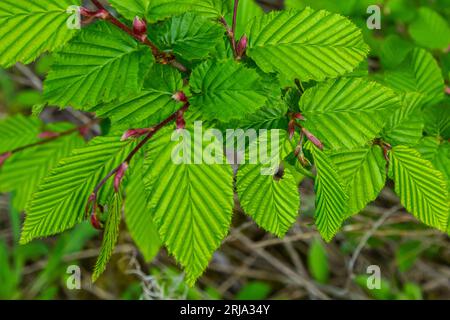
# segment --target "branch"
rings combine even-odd
[[[22,146],[12,150],[6,152],[0,155],[0,167],[13,155],[17,153],[25,150],[31,148],[41,145],[49,143],[60,138],[71,134],[77,132],[84,136],[87,130],[92,126],[98,123],[98,120],[92,120],[88,123],[63,132],[44,132],[39,135],[39,137],[43,138],[42,140],[34,143]]]
[[[115,192],[119,192],[120,183],[130,163],[134,157],[156,133],[173,121],[177,121],[189,107],[190,105],[183,93],[184,105],[180,109],[164,120],[155,126],[147,129],[129,130],[133,132],[137,132],[139,136],[145,135],[145,137],[130,153],[119,165],[110,172],[97,184],[89,198],[85,210],[87,215],[90,213],[91,224],[96,228],[101,230],[102,226],[96,214],[97,212],[97,204],[98,194],[102,187],[107,183],[109,179],[115,176],[114,181],[114,186]],[[127,135],[127,132],[123,137],[138,137],[135,135]]]
[[[232,47],[233,53],[235,58],[240,58],[241,55],[242,57],[242,52],[240,54],[239,52],[236,40],[236,36],[237,16],[238,10],[239,0],[235,0],[234,2],[234,6],[232,22],[232,26],[230,27],[224,17],[220,17],[219,21],[225,28],[227,32],[227,35],[230,41],[230,43]],[[244,50],[240,50],[245,52],[245,48],[244,47]]]
[[[155,44],[154,44],[147,38],[146,33],[142,34],[139,34],[116,18],[97,0],[92,0],[92,3],[98,8],[98,12],[90,12],[86,10],[83,10],[84,14],[91,17],[94,16],[99,19],[103,20],[108,21],[116,26],[137,40],[150,48],[154,57],[163,64],[169,64],[182,72],[187,72],[188,69],[182,64],[176,60],[174,56],[159,50]]]

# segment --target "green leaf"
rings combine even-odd
[[[59,163],[41,183],[28,205],[26,217],[21,236],[21,243],[25,244],[36,238],[57,234],[70,228],[84,220],[85,214],[85,207],[90,196],[98,182],[121,163],[131,151],[136,142],[120,142],[120,135],[94,138],[87,146],[73,151],[69,157],[62,159]],[[103,187],[106,193],[113,188],[111,181]]]
[[[450,28],[448,22],[439,14],[430,8],[422,7],[418,11],[416,16],[409,27],[409,33],[416,43],[430,49],[442,49],[447,48],[450,42]]]
[[[323,244],[320,240],[314,239],[310,245],[308,253],[308,269],[311,275],[314,279],[320,283],[327,283],[329,279],[330,274],[328,258],[325,246]]]
[[[422,157],[432,163],[435,169],[437,169],[444,174],[445,179],[446,177],[448,187],[450,193],[450,142],[446,141],[441,141],[440,139],[433,137],[424,137],[420,142],[415,148],[417,150],[421,153]]]
[[[422,94],[410,92],[402,95],[402,101],[401,108],[395,111],[389,120],[383,132],[384,139],[392,145],[405,145],[412,146],[416,145],[423,135],[424,123],[421,107],[424,100]]]
[[[142,175],[143,159],[140,159],[133,164],[134,169],[128,180],[128,184],[126,188],[125,211],[125,220],[129,231],[132,237],[146,261],[150,261],[156,256],[160,249],[161,245],[161,241],[157,230],[153,220],[153,214],[147,209],[148,203],[148,198],[146,193]]]
[[[210,61],[201,64],[193,72],[190,81],[191,88],[194,95],[190,100],[192,107],[200,109],[205,118],[209,120],[216,119],[223,121],[227,121],[234,119],[242,118],[246,115],[254,112],[265,104],[268,98],[267,93],[267,89],[261,78],[255,70],[247,68],[243,65],[232,60],[222,61]]]
[[[245,0],[239,2],[236,24],[236,38],[238,39],[242,37],[248,24],[253,18],[261,16],[265,14],[262,8],[253,0]],[[226,16],[226,20],[231,27],[234,13],[231,13]]]
[[[400,101],[393,91],[376,83],[357,78],[343,78],[336,80],[332,80],[319,84],[305,92],[300,101],[300,108],[306,118],[304,125],[322,141],[325,147],[336,149],[343,148],[350,149],[364,145],[378,135],[386,123],[386,119],[391,112],[399,107]]]
[[[145,18],[149,7],[152,0],[108,0],[109,3],[124,17],[129,20],[133,20],[137,16],[141,18]]]
[[[430,135],[437,136],[441,137],[445,139],[450,139],[450,100],[448,97],[443,103],[430,107],[426,108],[424,113],[425,123],[425,131]]]
[[[271,175],[264,175],[261,171],[261,165],[244,164],[238,171],[237,178],[237,191],[241,205],[245,212],[251,216],[259,226],[281,238],[283,237],[296,221],[298,214],[300,202],[300,198],[296,181],[288,168],[283,169],[282,178]]]
[[[172,67],[158,64],[154,64],[145,80],[141,93],[131,96],[119,102],[114,102],[106,104],[101,104],[88,110],[96,113],[97,117],[110,119],[113,125],[118,126],[136,125],[136,124],[144,121],[146,126],[150,127],[168,117],[181,107],[181,104],[174,100],[172,96],[183,88],[183,81],[180,73]]]
[[[297,78],[303,81],[314,80],[323,80],[327,78],[334,78],[354,70],[368,54],[369,48],[364,42],[360,30],[349,20],[341,16],[324,11],[317,11],[307,8],[302,11],[291,11],[273,12],[253,20],[246,29],[249,36],[249,45],[247,53],[264,72],[277,72],[292,80]]]
[[[120,193],[114,193],[113,197],[109,206],[107,214],[108,214],[104,231],[101,249],[97,261],[95,265],[94,270],[92,277],[92,281],[95,282],[105,270],[108,263],[114,251],[118,238],[122,212],[122,198]]]
[[[196,0],[152,0],[148,8],[146,15],[147,19],[151,22],[161,20],[168,17],[186,12],[189,12],[192,8],[193,4]]]
[[[40,128],[41,124],[40,120],[38,118],[30,117],[26,117],[21,114],[9,117],[0,120],[0,155],[4,153],[20,147],[35,143],[39,141]]]
[[[212,256],[213,252],[218,248],[226,235],[230,226],[234,202],[233,197],[233,173],[231,167],[227,164],[194,164],[192,157],[198,157],[203,150],[202,146],[195,141],[191,145],[188,140],[180,142],[171,140],[171,134],[177,131],[165,130],[153,138],[148,145],[146,151],[144,182],[149,196],[149,207],[154,216],[154,221],[158,229],[161,238],[168,250],[185,269],[187,274],[186,279],[191,286],[203,272]],[[185,154],[192,164],[175,161],[171,156],[181,150],[185,152],[191,151],[191,157]],[[222,144],[217,146],[221,151]],[[225,162],[223,154],[220,158]]]
[[[210,18],[218,18],[223,17],[233,10],[233,0],[196,0],[193,9],[195,12],[200,14],[203,16]],[[248,1],[242,1],[247,3]]]
[[[347,215],[348,209],[348,196],[345,191],[344,185],[339,172],[329,157],[310,143],[306,146],[312,153],[317,171],[317,176],[315,182],[316,204],[315,219],[315,223],[323,239],[328,242],[332,239],[339,229]]]
[[[35,191],[39,183],[54,166],[63,158],[69,155],[74,148],[80,147],[85,143],[78,133],[75,133],[70,135],[56,139],[50,142],[27,149],[12,156],[0,169],[0,192],[10,192],[15,191],[15,196],[13,200],[13,204],[16,209],[20,211],[24,209],[27,202]]]
[[[70,29],[66,24],[74,13],[68,13],[67,11],[70,6],[80,6],[80,0],[41,0],[37,1],[21,0],[2,0],[0,3],[0,32],[0,66],[5,68],[11,66],[18,61],[27,64],[35,60],[38,56],[47,51],[51,51],[61,46],[71,39],[76,33],[77,29]]]
[[[448,187],[445,179],[442,173],[434,168],[430,161],[423,159],[417,150],[402,146],[398,146],[393,148],[390,154],[390,163],[389,174],[395,183],[395,190],[405,208],[425,224],[429,226],[434,227],[442,231],[446,231],[449,211],[449,202]]]
[[[378,146],[367,147],[345,151],[329,153],[330,158],[337,168],[340,176],[345,186],[349,198],[348,211],[347,217],[363,210],[368,203],[375,200],[385,185],[386,179],[386,161],[383,156],[383,150]]]
[[[214,51],[217,44],[223,39],[224,29],[220,25],[194,13],[186,13],[180,16],[173,17],[161,25],[154,34],[150,33],[150,38],[158,47],[158,48],[167,52],[172,52],[187,60],[203,59],[207,57],[210,53]]]
[[[143,78],[151,65],[153,58],[149,48],[139,44],[132,37],[113,25],[100,21],[84,29],[61,50],[57,54],[54,64],[44,83],[44,96],[48,103],[62,107],[69,105],[82,110],[102,102],[109,102],[116,99],[124,98],[141,90]]]
[[[407,55],[411,52],[414,47],[413,44],[405,40],[396,34],[392,34],[387,37],[384,41],[381,50],[381,55],[380,53],[381,63],[387,68],[394,68],[398,66],[402,62],[403,62]]]
[[[385,73],[385,82],[394,89],[402,93],[409,92],[417,92],[425,95],[425,103],[436,103],[442,100],[444,96],[444,80],[440,69],[437,62],[433,57],[432,54],[423,49],[415,49],[410,53],[402,64],[394,70]]]

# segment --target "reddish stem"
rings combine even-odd
[[[161,51],[146,37],[142,37],[142,35],[136,34],[133,29],[129,27],[116,18],[111,14],[107,10],[98,0],[92,0],[93,4],[101,11],[105,11],[108,13],[105,17],[101,16],[98,18],[108,21],[116,26],[134,38],[138,41],[151,48],[152,53],[155,58],[159,60],[164,64],[169,64],[182,72],[186,72],[188,69],[184,65],[177,61],[175,59],[173,56]]]

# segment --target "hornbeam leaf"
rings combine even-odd
[[[283,237],[296,221],[298,214],[300,198],[296,181],[288,168],[283,168],[283,173],[281,179],[272,175],[262,175],[260,165],[246,164],[239,168],[237,176],[237,190],[242,208],[248,214],[256,221],[259,226],[279,237]]]
[[[425,7],[421,7],[418,11],[416,16],[409,28],[409,33],[416,43],[430,49],[442,49],[447,48],[450,43],[450,27],[448,23],[440,14],[429,8]]]
[[[447,182],[442,173],[434,168],[431,162],[421,157],[420,153],[413,149],[403,146],[395,146],[390,153],[390,161],[389,174],[395,183],[395,191],[400,198],[402,203],[406,209],[426,225],[433,227],[445,232],[447,229],[447,224],[450,207]]]
[[[264,72],[278,72],[290,80],[299,79],[303,81],[314,80],[323,80],[327,78],[334,78],[354,70],[368,54],[369,48],[364,42],[361,32],[350,20],[339,15],[330,13],[326,11],[315,11],[309,7],[301,11],[296,10],[277,12],[272,12],[264,16],[255,18],[249,25],[246,32],[249,37],[249,45],[247,53]]]
[[[450,98],[447,98],[443,103],[429,107],[424,110],[425,126],[424,131],[430,135],[435,136],[439,136],[445,139],[450,139]]]
[[[14,149],[38,142],[39,138],[40,128],[42,125],[38,118],[32,117],[26,117],[20,114],[13,116],[0,120],[0,155],[6,152],[11,151]]]
[[[114,193],[113,197],[109,205],[108,209],[107,216],[100,253],[97,259],[92,277],[92,281],[95,282],[105,270],[108,263],[114,251],[118,238],[122,212],[122,197],[120,193]]]
[[[417,92],[425,95],[425,99],[424,103],[434,104],[441,101],[444,97],[444,80],[441,71],[437,62],[434,58],[432,54],[425,50],[417,48],[410,53],[402,64],[394,70],[385,73],[385,82],[394,89],[402,93],[409,92]]]
[[[185,135],[181,131],[182,142],[172,141],[171,136],[172,130],[165,130],[153,138],[148,145],[146,151],[144,181],[149,197],[149,208],[154,216],[154,220],[162,240],[168,250],[186,270],[188,284],[192,285],[208,265],[213,253],[220,245],[227,233],[230,226],[234,202],[233,195],[233,172],[229,164],[188,164],[189,160],[181,163],[171,157],[182,149],[184,153],[191,150],[191,156],[184,154],[187,160],[201,156],[204,148],[195,141],[190,145]],[[223,154],[219,158],[225,163]],[[217,146],[221,150],[222,144]]]
[[[307,90],[300,100],[300,108],[306,118],[304,125],[324,143],[325,147],[336,149],[344,148],[349,149],[362,146],[379,134],[386,123],[388,115],[400,107],[400,100],[392,90],[376,83],[357,78],[343,78],[336,80],[330,80]]]
[[[149,48],[140,44],[127,34],[118,28],[106,22],[100,21],[95,24],[87,27],[58,52],[53,66],[44,83],[44,96],[49,103],[62,107],[69,105],[76,108],[84,110],[103,102],[108,102],[120,98],[124,98],[140,91],[144,77],[151,65],[153,58]]]
[[[415,148],[417,150],[421,153],[422,157],[432,163],[434,167],[443,173],[447,181],[448,187],[450,193],[450,142],[446,141],[442,141],[441,139],[433,137],[424,137],[420,142]]]
[[[26,217],[21,236],[21,243],[27,243],[36,238],[44,237],[56,234],[66,230],[81,222],[85,217],[85,208],[88,199],[98,182],[121,163],[137,143],[132,141],[120,142],[120,136],[107,136],[94,138],[87,146],[74,150],[70,156],[61,160],[57,166],[53,169],[47,177],[43,179],[28,205]],[[110,181],[104,188],[104,192],[112,191],[112,184]]]
[[[412,146],[416,145],[421,138],[422,138],[424,126],[424,120],[421,109],[424,100],[422,94],[411,92],[403,95],[401,107],[393,113],[383,131],[383,135],[386,141],[392,145],[405,145]]]
[[[190,100],[191,104],[193,108],[199,108],[207,120],[217,119],[223,121],[242,118],[248,114],[253,113],[264,105],[268,98],[268,89],[265,83],[255,70],[247,68],[243,65],[232,60],[222,61],[218,61],[211,60],[203,63],[193,71],[190,81],[191,88],[194,95]]]
[[[183,83],[181,74],[172,67],[158,64],[154,64],[144,82],[142,91],[136,95],[131,96],[121,101],[98,105],[88,110],[96,113],[97,117],[103,118],[105,117],[110,119],[113,125],[118,126],[136,125],[138,123],[144,122],[146,127],[150,127],[168,117],[181,107],[181,104],[174,100],[172,96],[183,88]]]
[[[366,207],[368,203],[376,199],[378,195],[384,187],[386,180],[386,161],[383,156],[383,150],[378,146],[374,146],[336,152],[331,152],[329,155],[336,167],[346,188],[349,199],[348,210],[348,215],[352,215],[359,212]]]
[[[220,25],[194,13],[186,13],[180,16],[176,16],[165,22],[153,33],[150,34],[150,37],[159,49],[166,51],[173,52],[178,55],[187,60],[201,59],[206,57],[215,50],[216,45],[223,39],[224,29]]]
[[[23,210],[27,202],[35,191],[40,182],[57,163],[63,158],[70,155],[71,151],[76,148],[81,147],[84,143],[83,139],[79,136],[78,132],[59,138],[53,141],[24,150],[12,156],[0,169],[0,192],[10,192],[15,191],[15,196],[13,200],[13,204],[16,210]]]
[[[77,11],[68,12],[68,8],[81,5],[79,0],[41,0],[37,1],[23,0],[1,0],[0,5],[0,66],[5,68],[11,66],[18,61],[27,64],[35,60],[38,56],[47,51],[51,51],[63,45],[73,37],[78,30],[69,28],[67,24],[70,18]]]
[[[125,220],[129,231],[132,237],[146,261],[151,261],[157,254],[161,246],[161,241],[157,230],[153,220],[153,214],[148,208],[148,199],[143,180],[142,172],[143,164],[143,159],[139,159],[139,161],[136,160],[133,165],[133,170],[129,178],[126,188],[125,211]]]
[[[315,223],[322,237],[328,242],[332,239],[339,229],[347,216],[348,210],[348,196],[345,190],[344,184],[337,168],[327,154],[321,151],[310,143],[306,146],[312,153],[317,171],[317,176],[315,182],[316,202]]]

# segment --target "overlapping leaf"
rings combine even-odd
[[[439,136],[445,139],[450,139],[450,98],[448,98],[441,104],[440,104],[426,108],[424,111],[425,126],[424,128],[427,133],[434,136]]]
[[[285,77],[292,80],[297,78],[303,81],[312,80],[323,80],[327,78],[334,78],[354,70],[368,54],[369,48],[364,42],[360,30],[349,20],[341,16],[324,11],[317,11],[307,8],[301,11],[291,11],[273,12],[253,20],[249,25],[246,32],[249,36],[249,46],[247,53],[264,72],[279,72]]]
[[[345,148],[349,149],[361,146],[377,136],[385,125],[387,116],[399,107],[400,101],[393,91],[374,82],[356,78],[343,78],[338,80],[331,80],[320,84],[306,91],[300,101],[300,108],[306,118],[304,125],[320,138],[327,148]]]
[[[198,143],[188,144],[188,140],[183,142],[171,141],[172,130],[167,130],[156,136],[147,147],[146,170],[144,181],[150,198],[149,205],[150,209],[154,215],[154,220],[162,240],[169,251],[186,270],[188,283],[193,284],[198,277],[202,274],[212,256],[213,252],[218,248],[226,235],[230,226],[233,206],[233,173],[230,166],[226,164],[194,164],[192,158],[201,157],[203,152],[202,146],[196,147]],[[179,163],[179,158],[173,159],[173,154],[177,154],[181,151],[187,152],[192,151],[191,157],[187,157],[193,164]],[[222,146],[218,145],[220,151]]]
[[[385,80],[387,84],[396,90],[402,92],[418,92],[425,95],[425,102],[431,104],[436,103],[442,100],[444,96],[444,80],[440,69],[432,54],[423,49],[415,49],[409,54],[405,60],[399,67],[392,71],[386,72],[385,76]]]
[[[0,120],[0,155],[6,152],[11,151],[16,148],[28,145],[39,141],[39,135],[40,131],[41,123],[37,118],[31,117],[26,117],[20,114],[13,116]]]
[[[148,127],[158,123],[172,114],[181,107],[180,103],[174,100],[172,96],[183,88],[183,83],[181,74],[172,67],[158,64],[154,64],[144,83],[142,91],[136,95],[131,96],[118,102],[114,102],[106,104],[102,104],[88,110],[96,113],[97,117],[108,118],[112,121],[112,124],[117,126],[128,125],[135,125],[142,122]]]
[[[71,15],[77,12],[73,10],[71,14],[66,11],[71,7],[80,5],[80,0],[41,0],[37,1],[21,0],[1,0],[0,5],[0,66],[4,67],[8,67],[17,62],[29,63],[36,59],[42,53],[56,49],[67,42],[76,34],[77,30],[69,28],[67,24]]]
[[[191,88],[194,95],[190,100],[191,104],[193,108],[199,108],[206,119],[217,119],[223,121],[242,118],[246,115],[254,112],[265,104],[268,98],[268,92],[264,82],[255,70],[247,68],[243,65],[231,60],[223,61],[218,61],[210,60],[202,64],[193,71],[190,81]]]
[[[337,168],[327,154],[321,151],[311,144],[307,144],[309,149],[313,155],[317,172],[317,176],[315,182],[316,202],[315,223],[321,235],[326,241],[330,241],[338,231],[347,215],[348,211],[348,196],[345,190],[344,184]]]
[[[23,210],[26,204],[36,189],[39,183],[58,162],[64,157],[68,156],[73,149],[82,146],[84,142],[77,132],[74,134],[57,139],[51,142],[40,145],[27,149],[12,156],[0,169],[0,192],[16,192],[13,202],[14,207],[18,210]]]
[[[120,193],[114,193],[113,197],[109,205],[105,227],[103,237],[101,249],[95,265],[94,270],[92,277],[94,283],[105,270],[108,263],[113,253],[118,239],[119,233],[119,229],[121,220],[122,212],[122,198]]]
[[[223,39],[224,29],[220,25],[194,13],[186,13],[180,16],[176,16],[163,23],[154,34],[150,34],[152,41],[162,50],[172,52],[187,60],[201,59],[207,57],[215,48],[218,42]]]
[[[423,101],[423,95],[411,92],[403,95],[402,100],[401,107],[392,114],[384,130],[383,135],[386,141],[393,145],[407,145],[412,146],[416,145],[421,138],[422,138],[424,126],[424,120],[421,108]]]
[[[414,148],[420,152],[423,158],[431,162],[435,168],[442,172],[446,178],[450,193],[450,143],[447,141],[443,141],[438,138],[432,137],[424,137],[420,142],[420,143]]]
[[[140,160],[133,163],[133,171],[129,178],[126,189],[125,210],[125,220],[129,231],[132,237],[146,261],[150,261],[155,257],[159,250],[161,245],[161,241],[157,230],[153,220],[153,215],[148,208],[148,198],[142,176],[142,165],[143,159],[138,159]]]
[[[447,21],[438,13],[430,8],[423,7],[418,10],[416,18],[412,22],[409,28],[409,33],[416,43],[430,49],[442,49],[447,48],[450,43],[450,27]]]
[[[44,96],[49,103],[63,107],[69,105],[81,109],[96,105],[102,102],[108,102],[119,98],[123,98],[136,93],[141,89],[144,77],[150,66],[153,58],[149,48],[138,43],[131,37],[116,27],[106,22],[99,22],[83,29],[78,36],[71,40],[56,56],[55,62],[44,84]]]
[[[95,186],[102,179],[122,162],[133,148],[134,142],[120,142],[120,136],[107,136],[95,138],[85,147],[76,150],[68,157],[60,161],[47,177],[43,179],[28,205],[26,218],[21,235],[21,243],[26,243],[36,238],[48,236],[59,233],[72,227],[84,219],[87,201]],[[105,186],[105,190],[112,190],[111,182]]]
[[[442,173],[434,168],[431,162],[422,158],[419,152],[413,149],[403,146],[398,146],[393,148],[390,154],[390,166],[389,171],[390,177],[395,181],[395,192],[397,193],[406,209],[418,218],[422,222],[427,225],[434,227],[445,232],[447,229],[448,216],[450,211],[448,189],[447,183]]]
[[[343,182],[346,187],[347,194],[349,198],[348,211],[348,216],[359,212],[366,207],[367,204],[375,199],[384,187],[386,179],[386,162],[383,156],[383,152],[379,146],[373,146],[338,152],[333,152],[328,154],[335,165]]]
[[[239,170],[237,176],[237,192],[239,196],[240,203],[245,212],[251,216],[259,226],[279,237],[283,237],[295,222],[298,215],[300,200],[297,184],[295,179],[288,168],[284,168],[282,178],[278,178],[271,175],[263,175],[261,171],[261,166],[257,165],[245,164]]]

